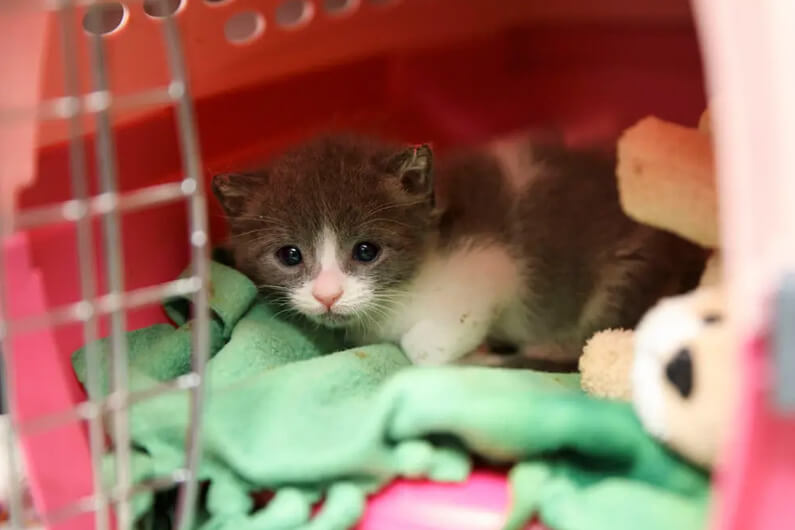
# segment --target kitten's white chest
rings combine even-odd
[[[402,292],[395,295],[392,308],[374,325],[367,328],[357,338],[362,342],[390,341],[400,344],[414,363],[438,364],[452,361],[470,352],[483,342],[493,325],[520,295],[521,284],[518,265],[503,246],[495,244],[483,245],[471,244],[446,253],[434,253],[428,256],[414,281]]]

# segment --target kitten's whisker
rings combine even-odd
[[[365,323],[373,327],[378,327],[378,322],[367,312],[363,311],[359,313],[364,321],[362,325],[362,334],[364,334],[365,329]]]
[[[377,325],[381,322],[377,322],[375,317],[377,316],[380,320],[384,321],[389,319],[395,311],[394,303],[388,307],[379,303],[371,304],[366,310],[362,310],[361,312],[372,319],[375,325]]]
[[[290,288],[283,286],[272,284],[255,284],[256,289],[270,289],[283,292],[289,292]]]
[[[390,203],[376,208],[366,213],[366,218],[367,218],[388,210],[398,208],[406,208],[422,204],[426,202],[426,199],[419,199],[419,200],[397,203]]]
[[[375,302],[381,304],[381,303],[394,305],[399,303],[404,305],[413,298],[417,299],[415,295],[404,294],[400,295],[375,295],[370,299]]]
[[[371,297],[377,299],[392,299],[402,297],[408,297],[413,296],[413,293],[405,292],[401,292],[395,291],[397,292],[377,292],[373,293]]]
[[[295,308],[288,307],[278,311],[272,315],[272,318],[275,319],[285,314],[295,313],[298,314],[294,309]]]
[[[269,239],[277,239],[281,237],[289,237],[288,233],[280,228],[276,229],[273,227],[266,227],[239,233],[232,234],[227,238],[230,240],[239,240],[248,237],[256,236],[248,242],[251,243]],[[256,237],[257,234],[265,233],[264,237]]]
[[[379,222],[384,223],[389,223],[398,225],[406,227],[410,229],[414,228],[413,226],[407,223],[400,221],[396,219],[392,219],[380,217],[376,218],[369,218],[359,224],[360,228],[368,226]]]
[[[248,216],[241,215],[225,217],[231,221],[263,221],[280,222],[279,218],[263,214],[262,215]]]
[[[264,227],[260,228],[254,229],[243,232],[231,234],[227,237],[231,240],[236,240],[250,235],[255,234],[266,232],[270,232],[272,231],[270,227]]]

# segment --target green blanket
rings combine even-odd
[[[520,528],[534,513],[551,528],[559,530],[689,530],[703,525],[708,494],[707,478],[666,451],[645,434],[628,405],[592,399],[579,392],[577,376],[454,366],[435,368],[412,367],[398,348],[384,344],[344,350],[340,336],[283,317],[258,296],[252,282],[230,268],[212,263],[212,345],[200,477],[210,485],[202,498],[195,527],[205,530],[286,529],[290,528],[339,529],[351,527],[362,512],[366,496],[396,477],[426,477],[438,481],[463,481],[471,470],[473,454],[496,464],[511,464],[512,505],[506,528]],[[187,392],[176,392],[132,405],[129,423],[134,444],[133,471],[136,482],[166,475],[184,466],[184,442],[189,408]],[[185,299],[169,300],[164,306],[176,326],[158,325],[128,333],[131,390],[140,391],[189,371],[190,360],[189,306]],[[135,498],[137,520],[150,523],[169,509],[174,498],[144,494]],[[109,344],[101,340],[99,350],[103,360],[102,392],[108,393]],[[276,493],[265,508],[254,510],[251,492],[266,490]],[[74,369],[82,382],[86,376],[85,358],[82,349],[73,356]],[[312,504],[324,498],[323,510],[310,519]]]

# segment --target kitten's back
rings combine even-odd
[[[454,156],[447,160],[439,176],[440,190],[447,207],[440,226],[443,241],[452,248],[464,240],[503,242],[522,265],[524,290],[519,310],[525,312],[519,320],[524,322],[523,337],[508,337],[555,351],[571,358],[578,356],[585,340],[598,330],[615,327],[632,328],[647,309],[661,297],[689,290],[696,286],[707,256],[704,250],[672,234],[637,223],[626,216],[620,205],[615,174],[615,161],[610,156],[595,152],[573,151],[558,146],[514,143],[520,147],[508,162],[492,152]]]
[[[706,259],[704,250],[674,235],[633,221],[625,215],[620,205],[615,174],[615,162],[611,157],[595,153],[568,151],[560,148],[549,147],[535,150],[534,158],[541,168],[517,201],[512,220],[513,240],[521,248],[528,280],[528,304],[535,315],[547,315],[545,329],[567,332],[554,324],[575,323],[568,331],[576,343],[582,342],[597,330],[613,327],[632,328],[647,309],[659,298],[695,287]]]

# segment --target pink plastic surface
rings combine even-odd
[[[795,485],[795,417],[779,415],[771,408],[770,397],[769,353],[766,341],[758,338],[749,342],[742,352],[745,370],[743,377],[744,390],[740,398],[740,407],[737,418],[737,434],[727,449],[722,468],[714,481],[720,493],[714,516],[715,520],[714,527],[721,530],[790,530],[795,527],[795,508],[792,501]]]
[[[6,51],[0,55],[0,73],[3,77],[0,83],[0,115],[21,108],[31,108],[36,105],[40,98],[39,88],[43,71],[45,39],[50,18],[45,13],[33,12],[9,14],[0,12],[0,41]],[[37,125],[31,121],[0,122],[0,214],[5,220],[11,213],[18,188],[32,180],[35,174],[35,150]],[[16,50],[12,54],[6,50]]]
[[[442,484],[423,481],[397,481],[370,500],[365,513],[356,530],[436,530],[447,529],[468,530],[493,530],[502,527],[509,502],[509,494],[503,474],[481,471],[473,473],[468,481],[462,484]],[[536,522],[530,522],[525,530],[543,530],[543,526]]]
[[[301,19],[293,26],[281,26],[276,19],[277,10],[284,0],[230,0],[218,2],[192,0],[182,2],[177,19],[185,44],[185,53],[195,98],[209,98],[257,84],[270,83],[313,70],[321,69],[374,55],[445,43],[457,39],[488,35],[527,22],[553,24],[570,21],[615,23],[652,21],[663,24],[679,23],[688,16],[688,0],[602,0],[598,2],[587,0],[499,0],[499,7],[491,0],[379,0],[350,0],[346,8],[337,12],[327,12],[324,0],[303,1],[306,8]],[[128,15],[122,28],[108,37],[109,53],[118,59],[110,71],[111,84],[122,94],[163,86],[168,82],[168,67],[157,21],[144,13],[141,0],[127,3]],[[255,12],[265,24],[262,36],[244,44],[231,44],[225,39],[224,26],[230,16],[245,12]],[[63,94],[63,75],[55,39],[49,42],[48,62],[42,81],[45,98]],[[67,137],[63,122],[51,122],[43,125],[40,137],[41,145],[51,145]],[[91,85],[87,48],[81,45],[81,80],[87,91]],[[124,112],[116,118],[126,123],[147,117],[146,109]]]
[[[44,330],[13,337],[10,342],[10,351],[4,351],[9,371],[6,375],[13,379],[9,399],[17,421],[23,421],[66,408],[77,399],[69,372],[68,359],[61,354],[55,343],[51,332]],[[39,90],[43,67],[46,36],[51,19],[46,13],[27,10],[22,12],[0,12],[0,46],[4,50],[0,55],[0,113],[33,108],[40,99]],[[66,462],[86,462],[89,457],[85,436],[78,424],[72,424],[46,432],[27,436],[21,439],[29,473],[32,492],[42,510],[53,510],[64,506],[77,497],[89,495],[92,490],[90,476],[81,471],[68,479],[64,474],[52,471],[64,468]],[[0,123],[0,213],[2,225],[7,228],[19,188],[33,181],[36,174],[36,123],[29,121],[18,120]],[[2,241],[6,275],[2,280],[8,299],[6,317],[17,318],[42,313],[48,306],[42,275],[32,262],[30,239],[24,234]],[[84,529],[89,522],[86,517],[80,516],[58,525],[57,529]]]
[[[740,402],[733,438],[726,449],[716,482],[718,494],[714,512],[714,527],[720,530],[782,530],[795,528],[795,414],[777,410],[772,399],[772,372],[775,368],[767,341],[772,297],[780,286],[784,271],[795,272],[795,98],[795,1],[696,0],[695,5],[700,38],[706,60],[707,81],[713,102],[712,111],[719,174],[724,255],[731,316],[737,333],[736,342],[742,365]],[[794,374],[788,374],[789,384],[793,384]]]
[[[61,356],[50,332],[43,331],[15,336],[11,343],[11,377],[15,378],[12,394],[16,420],[22,422],[64,410],[64,404],[72,402],[77,398],[71,388],[70,365],[68,358]],[[79,424],[70,423],[60,427],[24,436],[21,440],[26,459],[32,493],[39,502],[39,508],[50,512],[66,506],[76,498],[88,496],[94,491],[89,474],[81,472],[67,477],[61,473],[54,472],[74,462],[89,462],[90,457],[83,430]],[[31,266],[28,239],[20,234],[5,244],[6,264],[11,280],[6,287],[10,302],[8,311],[12,319],[41,313],[45,308],[42,303],[45,297],[41,275]],[[92,518],[86,514],[58,524],[52,528],[81,530],[90,526]],[[20,373],[36,374],[35,378],[16,377]]]

